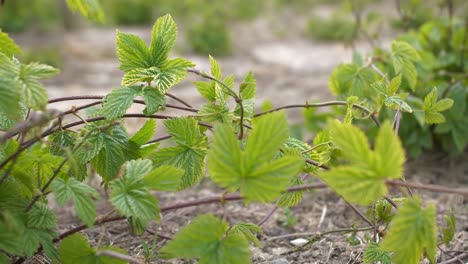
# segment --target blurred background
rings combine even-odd
[[[257,108],[262,104],[276,106],[334,99],[328,88],[328,79],[331,72],[342,62],[351,62],[356,54],[367,54],[379,48],[388,49],[390,42],[400,34],[417,29],[426,22],[445,17],[467,17],[467,5],[465,0],[226,0],[101,0],[104,16],[103,22],[90,22],[78,15],[70,12],[64,0],[6,0],[0,11],[0,28],[9,34],[25,51],[22,57],[23,62],[38,61],[61,68],[60,76],[46,82],[50,98],[73,95],[91,94],[104,95],[119,86],[123,74],[120,70],[115,50],[116,28],[123,32],[137,34],[149,43],[151,28],[157,17],[170,13],[178,25],[178,38],[172,56],[181,56],[194,62],[201,71],[209,71],[208,53],[214,56],[219,62],[225,74],[235,74],[238,84],[251,69],[257,80]],[[190,76],[186,81],[170,90],[194,105],[202,104],[202,99],[190,82],[200,79],[196,76]],[[318,120],[323,117],[312,111],[294,110],[288,113],[294,122],[302,121],[303,116]],[[299,125],[291,130],[301,139],[303,130]],[[308,123],[310,130],[317,129],[312,121]]]

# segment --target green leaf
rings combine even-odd
[[[207,123],[214,124],[218,122],[223,123],[228,123],[232,122],[233,114],[229,112],[229,109],[226,104],[220,105],[215,104],[210,102],[211,103],[204,104],[200,110],[198,112],[198,116],[200,116],[202,121],[209,122]]]
[[[218,62],[210,55],[209,56],[210,66],[210,71],[212,76],[217,79],[220,80],[222,79],[222,73],[221,68]]]
[[[71,199],[73,200],[78,217],[89,227],[93,226],[96,215],[96,206],[92,198],[98,198],[100,197],[97,191],[84,183],[80,182],[73,178],[69,178],[65,180],[61,178],[57,178],[52,184],[52,190],[54,193],[56,201],[60,205],[64,205],[67,201]]]
[[[421,208],[420,200],[417,198],[413,199],[408,199],[397,211],[396,215],[389,228],[387,235],[384,240],[381,248],[386,251],[393,252],[393,261],[397,264],[403,263],[408,264],[418,264],[423,256],[424,251],[431,263],[435,263],[437,246],[437,234],[436,211],[434,204],[430,205],[425,209]]]
[[[152,154],[151,157],[155,164],[155,166],[167,165],[171,165],[183,170],[184,170],[184,174],[182,178],[182,183],[180,188],[186,188],[196,183],[201,177],[203,173],[204,165],[204,158],[206,154],[206,148],[207,147],[203,146],[192,148],[181,146],[174,147],[170,147],[161,149]],[[206,144],[206,140],[199,142],[204,145]]]
[[[77,233],[72,235],[71,235],[62,240],[59,248],[59,252],[61,260],[64,264],[73,264],[77,263],[88,264],[95,264],[99,263],[106,264],[122,264],[127,262],[106,256],[97,256],[96,250],[89,245],[87,239],[81,234]],[[102,250],[109,250],[116,251],[120,253],[124,253],[126,252],[116,247],[106,247]]]
[[[126,72],[136,69],[141,68],[147,68],[151,67],[149,60],[150,54],[146,45],[142,39],[136,35],[123,33],[117,30],[117,55],[119,59],[120,63],[120,69]]]
[[[133,142],[140,146],[141,146],[150,141],[154,134],[156,129],[156,121],[153,119],[149,119],[129,140]]]
[[[265,115],[253,120],[253,129],[247,140],[245,149],[246,161],[245,165],[248,170],[260,164],[269,161],[277,154],[279,149],[286,141],[289,137],[288,125],[285,112],[276,112]]]
[[[255,233],[258,233],[263,234],[263,230],[258,226],[254,224],[248,223],[240,222],[231,227],[231,228],[228,233],[228,235],[237,235],[242,237],[246,240],[253,243],[256,247],[263,248],[262,244],[255,235]]]
[[[201,144],[199,143],[205,140],[205,135],[200,131],[200,127],[196,119],[188,117],[183,118],[176,118],[165,120],[163,122],[166,128],[168,133],[172,136],[172,139],[176,141],[178,145],[189,147],[194,147]]]
[[[59,70],[50,66],[42,64],[35,63],[31,63],[27,65],[20,64],[19,73],[17,83],[18,87],[18,91],[21,95],[21,100],[28,108],[32,108],[36,110],[40,110],[46,106],[47,102],[47,92],[45,88],[38,82],[38,80],[54,76],[59,73]]]
[[[329,81],[329,86],[332,93],[341,95],[346,96],[354,95],[360,98],[370,98],[373,94],[373,89],[371,86],[371,84],[378,80],[378,76],[373,70],[368,67],[360,67],[355,64],[341,64],[334,70],[330,76]]]
[[[372,159],[372,155],[368,141],[364,133],[358,128],[349,124],[342,124],[336,121],[331,123],[330,130],[330,136],[334,144],[340,149],[343,156],[353,162],[358,164],[365,165],[369,163]]]
[[[143,98],[146,105],[146,107],[143,111],[144,114],[148,116],[151,115],[160,110],[164,110],[166,102],[166,100],[163,94],[162,94],[156,89],[152,87],[144,87],[142,91],[143,93]]]
[[[442,240],[441,242],[445,244],[448,247],[450,243],[454,237],[456,230],[456,219],[454,214],[453,211],[448,215],[445,215],[444,217],[446,221],[447,225],[447,227],[442,228]]]
[[[75,156],[77,160],[80,164],[84,164],[88,162],[98,155],[101,150],[104,146],[104,134],[99,132],[94,132],[89,135],[89,136],[81,140],[84,140],[83,144],[76,150],[75,155]]]
[[[57,223],[57,219],[53,211],[44,203],[36,203],[27,214],[27,226],[31,228],[40,229],[44,230],[48,229],[52,230],[55,226]]]
[[[98,22],[103,22],[104,18],[104,16],[101,5],[100,6],[99,0],[67,0],[67,3],[70,9],[75,12],[77,11],[87,18]]]
[[[19,95],[15,88],[15,83],[11,80],[1,78],[0,74],[0,98],[2,98],[2,102],[0,104],[0,115],[5,116],[6,120],[5,125],[9,126],[8,125],[13,122],[10,119],[17,120],[20,114]],[[0,52],[0,63],[2,63],[1,56]]]
[[[393,78],[392,79],[388,85],[387,90],[387,94],[390,95],[394,95],[398,90],[401,84],[402,78],[401,74],[399,74]]]
[[[434,109],[439,112],[441,112],[450,109],[453,105],[454,101],[452,99],[448,98],[445,98],[441,100],[435,103],[437,104],[434,105]]]
[[[117,175],[122,164],[129,158],[130,148],[128,141],[128,137],[127,133],[123,127],[119,126],[114,126],[107,129],[101,133],[103,140],[103,146],[100,150],[98,154],[91,160],[91,163],[96,170],[103,178],[106,182],[114,179]]]
[[[176,40],[177,34],[177,26],[170,15],[168,14],[157,19],[152,29],[151,38],[150,52],[152,61],[152,65],[159,66],[163,64],[166,60],[170,51],[174,45]]]
[[[141,86],[129,86],[127,87],[122,87],[112,90],[112,92],[105,97],[103,102],[103,106],[101,110],[101,114],[108,119],[114,119],[123,116],[133,103],[134,98],[141,92],[142,88]]]
[[[5,54],[9,57],[11,58],[14,54],[22,54],[22,52],[21,50],[13,40],[13,39],[10,38],[7,33],[2,32],[1,28],[0,30],[0,53],[4,53]]]
[[[391,256],[389,252],[383,251],[380,247],[380,245],[374,242],[370,242],[366,248],[363,255],[363,262],[366,263],[372,263],[379,262],[382,264],[391,264]]]
[[[394,132],[390,123],[391,122],[385,122],[381,127],[375,141],[374,157],[376,162],[375,169],[379,177],[387,178],[396,179],[400,178],[403,174],[404,165],[405,159],[405,153],[402,144],[398,137]]]
[[[158,201],[148,192],[148,188],[142,180],[144,176],[151,171],[151,162],[148,160],[138,160],[136,161],[127,162],[125,166],[126,168],[124,175],[120,178],[113,181],[110,184],[112,191],[110,197],[110,201],[120,214],[126,217],[134,217],[146,222],[153,220],[159,219],[159,214],[160,210]]]
[[[344,198],[346,201],[362,205],[369,205],[376,201],[387,194],[387,189],[382,179],[371,171],[360,168],[348,166],[344,166],[342,167],[336,167],[328,171],[320,173],[319,176],[326,184]]]
[[[147,187],[152,190],[159,191],[177,191],[180,186],[182,182],[182,178],[184,175],[184,170],[168,165],[163,165],[158,167],[153,170],[147,175],[143,179]]]
[[[413,92],[416,86],[417,78],[417,72],[414,63],[420,61],[420,57],[416,49],[406,42],[402,41],[395,41],[392,43],[391,50],[392,51],[391,56],[392,60],[394,69],[396,73],[401,73],[403,77],[408,83],[409,86]]]
[[[156,86],[163,95],[169,90],[169,88],[177,84],[186,77],[187,73],[186,69],[196,65],[189,61],[182,58],[177,58],[175,59],[167,60],[161,68],[161,72],[159,76],[155,76],[154,80],[156,84]]]
[[[199,264],[215,264],[219,263],[232,264],[239,264],[250,263],[250,258],[251,254],[249,250],[248,243],[243,237],[232,235],[225,235],[229,229],[228,224],[211,215],[203,215],[195,218],[192,223],[185,227],[178,233],[173,238],[168,244],[161,249],[161,254],[163,258],[172,258],[176,257],[185,258],[199,258]]]
[[[216,97],[215,86],[210,82],[205,82],[200,81],[196,82],[193,82],[193,83],[200,94],[201,96],[210,101],[216,101],[217,95]]]
[[[364,205],[369,205],[386,195],[388,191],[385,184],[384,180],[389,178],[392,179],[401,177],[403,172],[403,166],[405,159],[403,148],[397,136],[395,135],[389,122],[385,122],[380,129],[376,139],[374,152],[370,148],[367,139],[361,130],[348,124],[342,124],[335,122],[330,125],[330,132],[332,139],[335,144],[341,151],[343,156],[350,161],[349,165],[336,167],[328,171],[319,173],[319,177],[336,192],[349,202]]]
[[[71,150],[75,145],[75,139],[73,136],[72,132],[64,130],[62,131],[58,131],[51,135],[51,139],[50,152],[54,155],[65,156],[66,154],[66,149]]]
[[[291,192],[287,192],[283,194],[280,198],[278,202],[278,206],[281,207],[292,207],[298,204],[298,203],[302,201],[304,191],[295,191]],[[293,184],[289,184],[292,186],[296,186],[304,184],[303,180],[299,177],[295,177],[291,182]]]
[[[278,150],[288,137],[288,129],[284,114],[268,114],[254,123],[254,128],[247,141],[246,151],[242,151],[230,125],[216,125],[214,131],[214,137],[210,147],[207,163],[210,175],[215,182],[226,188],[230,191],[236,191],[238,188],[247,201],[253,201],[265,202],[275,200],[286,188],[291,179],[298,174],[304,165],[303,158],[296,155],[292,156],[285,156],[272,161],[273,157],[278,154]]]

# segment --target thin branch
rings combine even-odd
[[[236,103],[239,105],[240,111],[240,124],[239,129],[240,127],[239,136],[239,140],[243,140],[242,139],[244,135],[244,108],[243,103],[241,98],[239,97],[240,100],[238,102],[236,99]]]
[[[344,200],[352,209],[363,221],[367,223],[373,228],[373,226],[372,222],[365,217],[365,215],[360,212],[358,208],[355,207],[355,206],[348,202]]]
[[[49,104],[66,101],[81,100],[101,100],[92,104],[94,105],[102,103],[105,96],[94,95],[90,95],[88,96],[76,96],[62,97],[49,100],[48,103]],[[194,108],[190,105],[182,101],[182,100],[171,94],[166,94],[167,96],[176,100],[175,98],[179,99],[178,101],[184,104],[186,107],[177,106],[177,105],[167,104],[165,105],[167,108],[171,108],[192,112],[197,112],[200,110]],[[138,104],[145,105],[147,104],[142,100],[136,100],[137,99],[133,100],[133,102]]]
[[[323,107],[339,105],[346,106],[348,102],[342,101],[327,101],[329,102],[317,103],[297,104],[284,106],[269,110],[270,111],[261,112],[254,115],[254,117],[256,117],[273,112],[285,109],[300,108],[304,108],[309,109],[307,108]],[[353,107],[360,110],[365,113],[370,115],[377,127],[380,127],[380,122],[370,110],[358,104],[353,104]]]
[[[193,201],[178,203],[166,206],[161,207],[160,210],[161,213],[178,209],[215,203],[223,203],[229,201],[234,201],[241,200],[244,198],[239,194],[230,194],[226,195],[220,195],[213,197],[201,199]],[[302,191],[316,189],[320,189],[327,188],[326,184],[320,183],[314,183],[316,184],[299,185],[288,188],[286,192]],[[88,226],[83,224],[67,231],[59,235],[53,242],[58,242],[66,237],[83,230]],[[109,222],[112,222],[127,219],[123,216],[116,216],[112,217],[99,217],[94,221],[94,226]]]
[[[270,210],[265,217],[260,220],[256,225],[258,226],[262,226],[276,211],[278,209],[278,205],[279,201],[278,199],[275,204]]]
[[[143,264],[145,263],[137,259],[124,254],[119,253],[119,252],[108,250],[100,250],[96,252],[97,257],[98,256],[106,256],[117,259],[125,261],[130,263],[137,264]]]
[[[145,143],[145,145],[148,144],[150,144],[166,140],[167,139],[171,138],[171,135],[166,135],[161,137],[160,137],[149,141]]]
[[[410,187],[416,189],[424,190],[433,192],[444,193],[459,194],[463,196],[468,197],[468,190],[464,189],[459,189],[436,185],[421,184],[417,183],[404,182],[396,180],[387,180],[386,179],[385,184],[392,186]]]
[[[335,229],[320,233],[320,232],[316,233],[312,232],[294,233],[277,236],[267,238],[267,241],[269,241],[287,238],[296,237],[321,237],[328,234],[337,233],[346,233],[364,231],[368,231],[373,229],[373,227],[369,227],[357,228],[351,227],[349,228]]]
[[[446,261],[440,262],[438,263],[441,264],[450,264],[456,262],[462,261],[464,258],[468,257],[468,253],[463,253],[459,255],[454,257],[453,258]]]
[[[193,109],[193,105],[192,107],[190,104],[176,96],[170,93],[166,93],[165,95],[179,102],[188,107]]]

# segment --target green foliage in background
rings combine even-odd
[[[400,125],[400,132],[405,148],[413,158],[422,154],[424,150],[440,149],[453,154],[459,154],[466,148],[468,136],[467,104],[468,100],[467,90],[468,84],[466,76],[468,69],[467,50],[468,40],[465,22],[456,19],[450,20],[442,19],[432,21],[423,25],[418,31],[413,31],[399,36],[397,40],[392,42],[391,49],[387,50],[376,48],[373,53],[364,58],[357,54],[353,63],[343,64],[337,67],[330,76],[329,85],[331,91],[341,99],[351,96],[358,96],[359,102],[378,114],[380,119],[393,119],[396,110],[402,113],[402,119]],[[354,118],[361,118],[357,114]]]

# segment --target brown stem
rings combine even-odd
[[[269,110],[270,111],[261,112],[254,115],[254,117],[257,117],[266,114],[284,109],[300,108],[304,108],[309,109],[307,108],[322,107],[340,105],[346,106],[348,102],[342,101],[328,101],[330,102],[317,103],[297,104],[284,106]],[[353,104],[353,107],[360,110],[365,113],[370,115],[370,116],[378,128],[379,126],[380,128],[380,122],[370,110],[362,106],[357,104]]]
[[[446,187],[445,186],[433,185],[414,183],[408,182],[404,182],[397,180],[387,180],[384,182],[388,185],[393,186],[410,187],[416,189],[424,190],[433,192],[446,193],[459,194],[468,197],[468,190],[462,189],[458,189]]]

